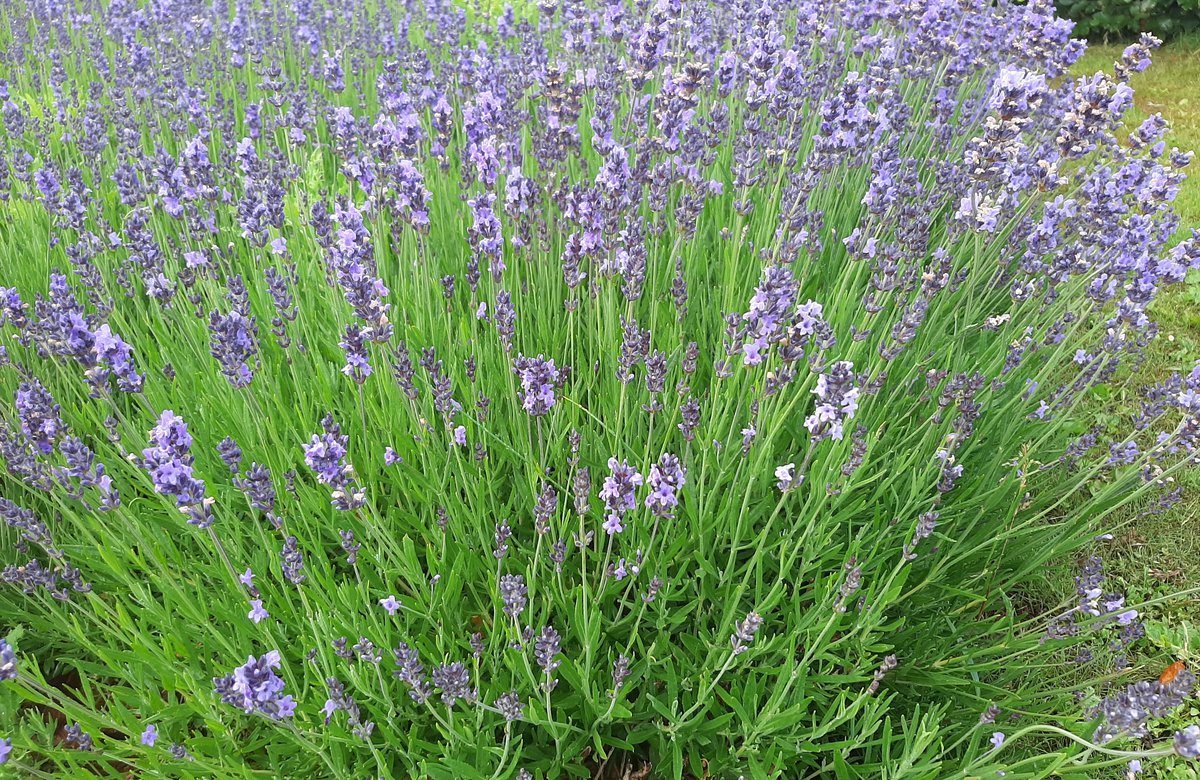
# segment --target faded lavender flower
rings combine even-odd
[[[763,618],[755,612],[749,612],[745,619],[737,624],[731,640],[734,655],[740,655],[748,650],[763,622]]]
[[[621,653],[613,663],[612,676],[612,691],[611,696],[615,697],[622,687],[630,674],[629,658]]]
[[[875,694],[878,690],[885,676],[896,668],[898,664],[897,656],[891,654],[886,656],[880,666],[874,673],[872,681],[868,687],[867,691],[869,695]]]

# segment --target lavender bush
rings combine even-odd
[[[0,761],[23,777],[426,778],[1031,778],[1133,771],[1161,754],[1197,757],[1197,727],[1165,731],[1157,724],[1193,694],[1191,671],[1159,683],[1133,666],[1145,608],[1113,593],[1089,547],[1123,518],[1176,501],[1175,474],[1195,465],[1200,437],[1200,368],[1145,390],[1141,410],[1116,436],[1092,427],[1078,407],[1107,386],[1134,382],[1156,292],[1200,265],[1200,235],[1167,248],[1180,223],[1170,206],[1192,154],[1165,148],[1162,117],[1118,129],[1155,40],[1132,44],[1110,74],[1066,75],[1085,47],[1046,2],[851,0],[550,0],[508,9],[397,1],[10,0],[0,18],[0,398],[3,570],[0,658]],[[1046,603],[1044,572],[1083,561],[1073,602]],[[1100,686],[1078,697],[1080,669]]]

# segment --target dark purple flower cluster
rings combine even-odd
[[[77,299],[66,276],[55,271],[50,274],[48,297],[38,295],[31,318],[28,305],[23,302],[15,288],[0,288],[0,327],[8,323],[17,329],[18,343],[33,343],[44,352],[74,359],[85,369],[85,376],[96,392],[102,391],[110,377],[114,377],[121,392],[138,393],[143,389],[144,377],[136,371],[131,347],[112,331],[111,327],[94,315],[89,316]]]

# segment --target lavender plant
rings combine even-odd
[[[1200,442],[1200,367],[1143,390],[1142,410],[1120,430],[1093,428],[1079,408],[1105,386],[1136,386],[1141,350],[1156,333],[1147,309],[1159,291],[1200,266],[1200,233],[1170,245],[1181,224],[1171,205],[1192,153],[1166,147],[1161,116],[1123,132],[1131,74],[1148,67],[1156,41],[1147,35],[1105,74],[1067,76],[1085,46],[1045,0],[793,0],[546,0],[503,9],[438,0],[234,0],[9,0],[0,19],[0,376],[1,411],[0,762],[23,776],[499,778],[618,777],[1035,778],[1133,770],[1163,754],[1197,757],[1197,726],[1162,733],[1156,724],[1194,692],[1191,672],[1161,683],[1133,665],[1145,610],[1107,589],[1092,541],[1129,517],[1177,501],[1176,475],[1196,464]],[[1038,598],[1044,570],[1086,558],[1071,604]],[[1105,689],[1093,704],[1073,696],[1081,667]]]

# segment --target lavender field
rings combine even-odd
[[[1104,568],[1104,540],[1187,499],[1182,488],[1200,460],[1200,365],[1163,377],[1140,372],[1158,330],[1150,306],[1200,265],[1200,232],[1189,232],[1173,206],[1194,154],[1169,145],[1162,115],[1131,123],[1132,86],[1161,43],[1147,34],[1101,72],[1079,72],[1086,47],[1049,3],[970,0],[543,0],[504,7],[479,0],[4,0],[0,29],[0,778],[397,778],[416,780],[998,779],[1151,777],[1194,770],[1200,747],[1194,672],[1146,640],[1147,611],[1196,598],[1199,582],[1147,601],[1125,597]],[[1118,389],[1139,399],[1115,424],[1095,425],[1096,403]],[[1045,586],[1049,572],[1076,585],[1066,600]]]

